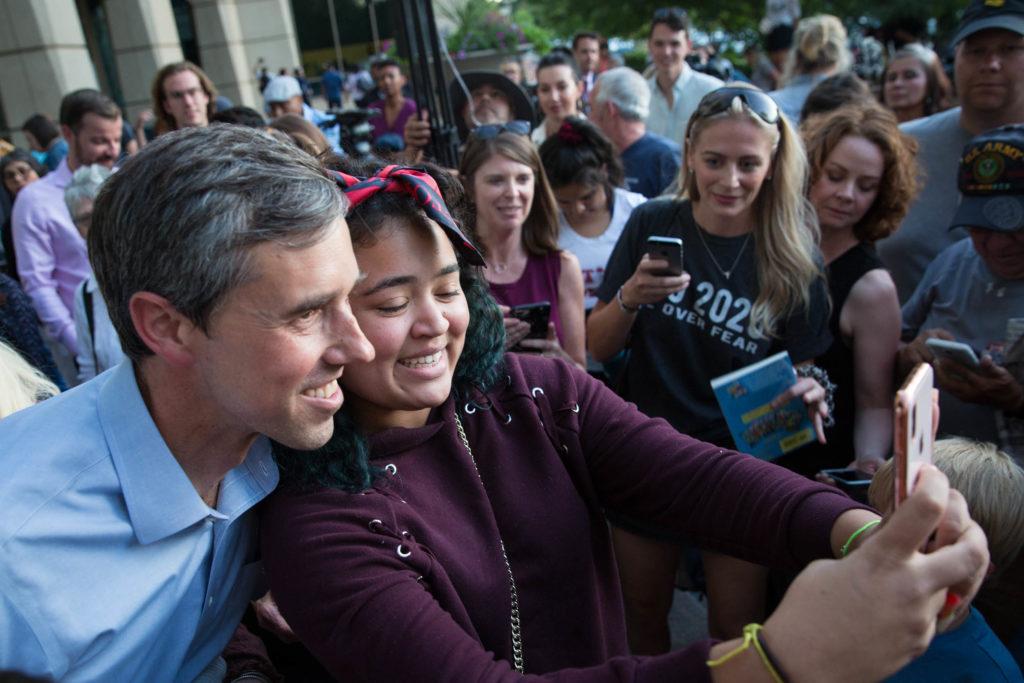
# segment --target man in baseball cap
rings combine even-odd
[[[1007,430],[999,428],[1007,419],[1024,417],[1024,386],[1004,365],[1004,354],[1020,335],[1017,331],[1024,322],[1024,125],[1009,125],[989,131],[972,139],[964,149],[959,162],[958,185],[962,198],[949,229],[965,228],[970,236],[945,249],[928,267],[916,291],[903,308],[903,339],[909,343],[899,353],[899,368],[907,372],[918,362],[932,362],[940,394],[943,433],[998,443],[1007,451],[1015,451]],[[925,343],[930,337],[965,343],[973,349],[981,362],[972,366],[947,358],[936,358]]]
[[[964,236],[962,229],[949,234],[942,228],[956,209],[956,160],[964,146],[979,134],[1009,124],[1024,123],[1024,0],[972,0],[967,6],[953,40],[955,47],[954,79],[961,106],[904,124],[901,128],[919,142],[919,158],[925,177],[924,187],[898,231],[878,244],[879,255],[894,277],[901,301],[906,301],[914,290],[926,267],[943,249]]]
[[[343,154],[340,144],[340,133],[338,125],[332,125],[335,118],[304,103],[302,89],[297,79],[292,76],[284,75],[278,75],[270,80],[263,92],[266,112],[272,119],[288,114],[300,116],[320,127],[335,153]]]

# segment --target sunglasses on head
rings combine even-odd
[[[732,105],[733,100],[738,97],[749,109],[766,123],[770,125],[776,125],[780,118],[780,112],[777,104],[771,97],[760,91],[747,88],[727,87],[722,87],[705,95],[698,106],[698,111],[707,116],[714,115],[728,110]]]
[[[669,19],[687,19],[687,14],[684,9],[677,7],[664,7],[655,10],[652,17],[654,21]]]
[[[500,134],[506,132],[518,135],[529,135],[531,131],[531,125],[528,121],[522,120],[515,120],[501,124],[492,124],[482,125],[472,130],[472,136],[478,139],[485,140],[491,139],[496,137]]]

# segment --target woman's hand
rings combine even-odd
[[[944,475],[931,465],[923,467],[912,495],[857,550],[844,559],[816,561],[797,577],[774,614],[766,621],[763,634],[766,644],[790,680],[828,680],[840,683],[884,679],[925,650],[941,624],[950,621],[969,606],[987,570],[988,554],[985,535],[969,515],[963,496],[950,488]],[[947,614],[947,591],[959,606]],[[935,535],[925,554],[919,551]]]
[[[669,265],[667,261],[650,259],[648,254],[644,254],[634,273],[622,286],[622,300],[629,308],[645,304],[657,303],[671,294],[684,290],[690,284],[690,275],[684,271],[681,275],[664,275],[664,270]]]
[[[526,321],[510,316],[511,310],[509,306],[499,305],[499,308],[502,314],[505,331],[505,346],[506,350],[512,349],[525,339],[530,330],[530,325]]]
[[[815,379],[807,377],[797,378],[797,382],[773,400],[771,404],[772,409],[777,409],[783,406],[794,398],[800,398],[807,407],[809,416],[814,426],[818,441],[822,444],[826,443],[824,432],[824,420],[828,418],[829,412],[827,401],[827,392]]]
[[[543,356],[549,358],[560,358],[571,364],[580,365],[563,349],[558,340],[556,330],[554,323],[549,322],[547,336],[545,339],[523,339],[520,343],[520,348],[535,352],[539,352]]]

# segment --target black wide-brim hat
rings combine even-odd
[[[958,184],[962,197],[952,222],[951,229],[959,227],[974,227],[993,231],[1010,233],[1024,230],[1024,125],[1008,125],[978,135],[965,146],[959,163]]]
[[[494,71],[465,71],[461,75],[469,92],[482,85],[488,84],[502,92],[509,101],[512,115],[510,120],[525,120],[533,124],[535,120],[534,110],[529,97],[523,89],[501,73]],[[464,141],[468,138],[469,129],[463,118],[463,109],[467,102],[467,96],[457,79],[453,79],[449,85],[449,91],[460,139]]]

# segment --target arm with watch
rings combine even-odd
[[[615,301],[607,302],[599,301],[587,319],[587,341],[589,353],[600,362],[613,357],[624,348],[637,313],[642,305],[657,303],[671,294],[684,290],[690,284],[690,275],[684,271],[679,275],[664,275],[665,262],[651,259],[648,255],[644,254],[631,277],[617,290]]]

